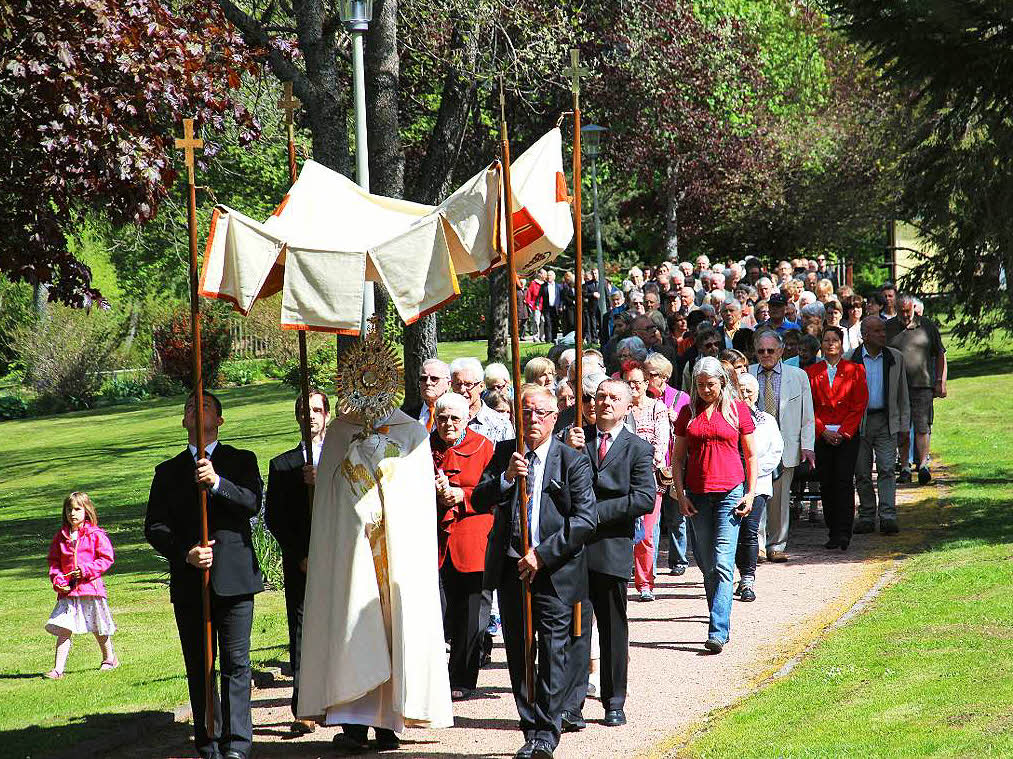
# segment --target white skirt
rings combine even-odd
[[[93,596],[59,598],[50,617],[45,626],[46,631],[54,635],[59,635],[68,632],[76,634],[91,632],[100,635],[112,635],[116,630],[106,598]]]

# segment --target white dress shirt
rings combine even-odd
[[[618,424],[610,430],[606,432],[596,427],[596,438],[593,450],[593,454],[597,457],[602,434],[607,434],[608,436],[606,443],[606,455],[614,444],[617,436],[622,430],[622,424]]]
[[[217,445],[219,441],[215,440],[205,445],[205,456],[209,459],[212,455]],[[210,489],[212,493],[217,494],[220,482],[220,476],[219,477],[216,472],[216,480]],[[197,452],[197,447],[191,444],[187,445],[196,463],[198,457]]]
[[[552,440],[551,434],[542,445],[534,449],[535,459],[529,466],[528,477],[533,479],[533,493],[531,499],[531,519],[529,525],[529,540],[530,548],[536,548],[539,543],[540,513],[540,502],[545,463]],[[508,550],[507,555],[513,558],[522,558],[511,546]],[[512,486],[506,482],[504,473],[501,477],[501,487],[505,490]]]

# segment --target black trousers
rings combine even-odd
[[[462,573],[454,566],[449,551],[440,573],[446,598],[444,629],[450,641],[449,676],[451,689],[475,689],[483,651],[483,640],[489,620],[490,608],[483,595],[482,588],[483,572]]]
[[[755,577],[758,557],[758,532],[761,521],[765,518],[767,495],[759,495],[754,497],[752,508],[749,514],[741,520],[735,559],[736,565],[742,577]]]
[[[283,564],[284,583],[289,640],[290,663],[293,679],[293,692],[291,706],[293,716],[298,718],[299,675],[301,663],[301,640],[303,624],[303,617],[306,583],[306,574],[299,569],[298,562],[284,558]]]
[[[202,757],[213,757],[233,749],[245,756],[250,755],[253,733],[250,694],[251,688],[250,643],[255,599],[252,595],[220,597],[211,591],[212,649],[219,664],[220,683],[214,696],[214,725],[209,734],[206,724],[205,709],[203,616],[200,597],[173,605],[186,670],[190,702],[193,716],[196,749]]]
[[[816,440],[815,448],[817,476],[820,482],[820,493],[823,506],[824,518],[831,539],[849,542],[852,536],[855,506],[855,495],[854,476],[858,452],[859,439],[856,437],[833,446],[820,439]]]
[[[601,702],[606,711],[624,708],[627,691],[628,673],[629,627],[627,612],[627,579],[589,570],[589,601],[582,604],[581,636],[573,638],[567,656],[567,687],[563,705],[564,710],[575,713],[580,712],[585,702],[590,658],[591,614],[593,610],[599,633],[601,659],[600,666]]]
[[[546,338],[548,343],[553,343],[559,330],[559,311],[555,308],[547,307],[542,310],[542,316]]]
[[[515,560],[507,558],[499,587],[499,602],[508,667],[521,729],[527,741],[538,739],[545,741],[554,748],[559,744],[564,690],[566,683],[566,657],[573,614],[572,606],[563,602],[556,594],[546,573],[540,571],[532,584],[532,613],[536,652],[535,683],[534,699],[528,700],[525,685],[524,628],[521,585]]]

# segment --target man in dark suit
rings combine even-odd
[[[291,727],[292,733],[303,734],[316,730],[313,720],[299,719],[296,710],[298,701],[302,627],[312,511],[311,491],[329,417],[329,400],[323,392],[312,387],[309,391],[309,418],[312,453],[308,462],[303,442],[271,460],[265,506],[265,518],[267,527],[276,538],[281,548],[289,639],[290,663],[293,679],[292,711],[295,719]],[[302,394],[295,401],[295,416],[300,428],[304,417]]]
[[[514,441],[501,441],[471,496],[474,510],[494,510],[494,524],[489,536],[483,582],[486,589],[498,589],[509,672],[525,742],[516,755],[519,759],[551,759],[560,738],[565,656],[573,619],[573,604],[587,597],[587,567],[583,546],[595,527],[596,517],[590,463],[585,455],[559,442],[552,434],[557,412],[557,402],[550,389],[526,384],[521,390],[520,404],[523,416],[526,454],[517,454]],[[532,617],[538,661],[534,698],[526,691],[522,586],[526,582],[531,585]],[[525,478],[532,548],[521,557],[518,477]]]
[[[628,431],[622,423],[633,397],[629,386],[621,380],[607,379],[598,386],[595,396],[595,423],[569,430],[567,444],[583,453],[590,461],[598,512],[598,526],[586,546],[589,571],[589,597],[581,606],[582,616],[581,635],[573,641],[567,655],[567,684],[561,723],[564,731],[579,730],[586,726],[581,711],[587,694],[592,608],[598,625],[601,654],[601,701],[606,713],[604,724],[610,727],[626,724],[624,709],[627,683],[629,630],[627,611],[627,585],[633,569],[634,525],[636,519],[651,512],[655,504],[656,485],[653,473],[653,450],[650,444]]]
[[[182,425],[188,430],[189,447],[156,467],[149,497],[144,530],[147,541],[169,561],[170,591],[185,664],[194,723],[195,743],[199,754],[206,759],[247,759],[252,745],[250,642],[255,594],[263,591],[263,580],[253,548],[250,521],[260,510],[263,486],[254,453],[218,443],[218,429],[223,422],[221,402],[214,395],[204,392],[203,427],[205,452],[197,452],[196,396],[190,395],[185,405]],[[205,717],[204,650],[201,573],[210,570],[211,622],[218,650],[223,697],[214,696],[215,722],[209,731]],[[209,547],[201,547],[198,487],[207,488]]]
[[[428,431],[432,431],[435,424],[435,403],[441,396],[449,391],[451,378],[449,365],[438,359],[433,358],[423,362],[419,379],[419,390],[421,403],[410,405],[406,403],[402,405],[401,410],[424,425]]]
[[[547,279],[542,285],[538,296],[541,307],[543,329],[545,342],[554,343],[559,327],[560,312],[562,307],[561,287],[555,280],[555,272],[550,270],[547,274]]]

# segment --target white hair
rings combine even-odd
[[[815,294],[808,290],[803,290],[799,296],[798,301],[798,306],[800,309],[811,303],[817,302],[817,298]]]
[[[773,281],[768,277],[764,276],[759,279],[756,284],[758,288],[761,284],[765,284],[771,287],[774,285]]]
[[[452,361],[449,367],[451,376],[466,372],[472,375],[476,380],[483,378],[484,374],[481,362],[477,358],[471,357],[461,357]]]
[[[582,379],[581,387],[583,394],[593,396],[596,394],[597,390],[601,383],[609,379],[608,375],[601,371],[594,371],[590,372],[585,372]]]
[[[456,410],[460,412],[463,419],[467,420],[470,414],[470,402],[460,394],[452,392],[448,392],[441,396],[435,403],[435,409],[436,413],[445,410]]]
[[[450,368],[448,364],[437,358],[431,358],[423,362],[422,369],[429,371],[429,367],[435,367],[438,369],[440,376],[449,378],[450,374]]]
[[[802,317],[812,316],[817,317],[822,321],[825,317],[825,304],[815,301],[807,304],[800,309],[800,313]]]
[[[576,350],[573,348],[567,348],[559,354],[556,364],[558,365],[568,361],[567,365],[571,364],[575,361],[576,355]]]
[[[733,405],[736,395],[733,384],[726,370],[717,358],[704,356],[698,359],[693,369],[692,376],[691,399],[691,408],[696,409],[699,398],[697,380],[701,376],[717,379],[721,382],[721,390],[719,395],[718,404],[722,415],[729,424],[737,430],[739,426],[738,418]]]
[[[733,298],[724,301],[721,307],[727,307],[737,311],[741,312],[742,308],[742,304],[737,300]]]
[[[509,370],[503,363],[494,362],[487,365],[484,372],[484,379],[486,383],[495,380],[500,380],[511,383],[511,376]]]

